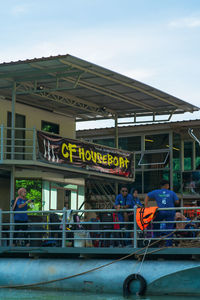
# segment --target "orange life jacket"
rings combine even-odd
[[[136,216],[136,220],[137,224],[142,231],[146,228],[148,227],[148,226],[154,218],[155,218],[158,207],[151,207],[145,208],[141,207],[143,208],[137,208]]]

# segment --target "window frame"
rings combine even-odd
[[[164,165],[166,162],[170,154],[170,150],[162,149],[158,149],[160,150],[148,150],[142,151],[140,159],[138,163],[138,166],[145,166],[160,165]],[[166,153],[166,155],[164,161],[160,162],[144,163],[142,163],[142,161],[144,157],[145,154],[159,154],[162,153]]]

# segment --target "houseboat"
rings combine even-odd
[[[200,121],[170,122],[173,115],[199,111],[198,107],[145,84],[91,63],[70,55],[61,55],[53,57],[41,58],[0,64],[0,103],[1,109],[0,152],[0,256],[1,288],[24,288],[57,289],[73,291],[88,291],[102,293],[135,294],[180,294],[199,295],[199,228],[198,224],[200,179],[199,170],[200,157],[199,138]],[[171,238],[166,234],[156,241],[151,226],[144,232],[136,226],[136,209],[127,212],[134,215],[132,227],[128,229],[131,224],[127,221],[124,226],[114,230],[114,225],[120,225],[119,220],[100,219],[103,214],[113,217],[116,212],[114,206],[115,198],[122,185],[136,188],[142,200],[148,191],[158,187],[158,182],[163,178],[169,180],[171,188],[177,193],[181,202],[178,211],[191,220],[181,220],[182,228],[174,230],[174,246],[171,248],[161,247],[161,241]],[[19,187],[25,187],[34,204],[29,209],[28,238],[21,231],[16,238],[16,227],[12,205]],[[110,128],[76,131],[76,123],[109,120],[114,126]],[[134,126],[122,126],[127,118]],[[27,240],[31,243],[26,248],[24,244]],[[185,228],[192,223],[193,227]],[[190,233],[186,237],[183,233]]]

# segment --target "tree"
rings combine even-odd
[[[28,209],[33,211],[36,210],[41,210],[42,208],[42,181],[40,180],[20,179],[22,180],[16,180],[16,197],[18,196],[17,192],[19,188],[25,188],[27,191],[27,199],[31,199],[34,200],[34,204],[33,207]]]

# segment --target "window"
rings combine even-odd
[[[141,151],[141,137],[139,136],[134,136],[132,137],[123,137],[119,138],[119,148],[124,150],[131,151]]]
[[[180,171],[181,169],[181,150],[180,152],[181,146],[181,138],[180,134],[174,133],[173,134],[173,170],[176,171]]]
[[[182,179],[183,185],[183,193],[185,194],[189,194],[198,195],[199,198],[200,190],[200,171],[186,171],[188,172],[183,172],[183,181]]]
[[[199,170],[200,168],[200,146],[196,141],[195,144],[195,151],[196,155],[195,160],[196,169]]]
[[[115,143],[114,139],[110,138],[106,139],[94,139],[93,142],[94,143],[110,147],[115,147]]]
[[[193,142],[184,142],[184,168],[185,172],[187,170],[192,170],[193,168]]]
[[[146,135],[145,138],[145,150],[151,150],[162,149],[169,148],[169,135],[167,134],[158,134],[156,135]]]
[[[159,189],[160,187],[160,182],[163,178],[164,179],[168,181],[169,181],[169,171],[161,170],[154,170],[152,171],[148,171],[144,172],[144,193],[146,193],[150,191],[155,189]]]
[[[181,172],[173,172],[173,190],[175,193],[179,193],[183,192],[181,190]]]
[[[129,193],[132,187],[133,189],[133,187],[138,190],[138,193],[142,193],[143,192],[142,185],[142,172],[136,172],[135,175],[135,181],[132,183],[128,185]]]
[[[138,164],[139,165],[144,165],[148,166],[153,165],[165,165],[169,156],[169,151],[161,151],[161,149],[158,153],[158,151],[150,151],[142,153],[140,160]]]
[[[56,134],[59,134],[59,125],[57,124],[45,121],[42,121],[41,126],[41,130]]]

